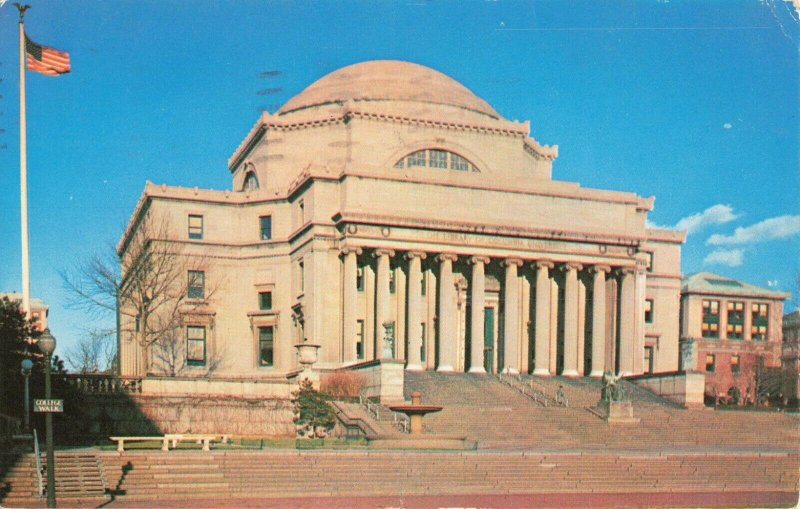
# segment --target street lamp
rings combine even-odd
[[[56,508],[55,491],[54,456],[53,439],[53,430],[52,413],[49,412],[45,414],[46,424],[46,444],[47,476],[47,508]],[[38,340],[38,346],[46,358],[45,371],[45,399],[51,399],[51,358],[56,346],[56,340],[50,333],[49,328],[46,328]]]
[[[26,358],[21,361],[21,373],[24,378],[24,429],[26,433],[30,431],[30,407],[29,384],[29,378],[31,374],[33,363],[31,360]]]

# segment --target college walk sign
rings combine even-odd
[[[34,399],[34,412],[43,413],[63,413],[63,399]]]

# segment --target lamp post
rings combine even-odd
[[[26,433],[30,431],[30,407],[29,384],[29,380],[33,366],[33,362],[29,359],[23,359],[21,362],[21,373],[24,378],[24,429]]]
[[[47,508],[56,508],[55,490],[54,454],[53,441],[53,430],[52,413],[45,413],[46,425],[46,444],[47,476]],[[56,340],[50,333],[49,328],[44,330],[38,341],[38,346],[46,358],[45,373],[45,399],[51,399],[51,358],[56,346]]]

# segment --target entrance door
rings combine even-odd
[[[488,307],[484,309],[484,367],[487,373],[493,373],[494,349],[494,308]]]

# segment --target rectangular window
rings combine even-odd
[[[357,325],[356,348],[356,355],[358,360],[362,360],[365,358],[364,345],[364,332],[365,324],[364,320],[357,320]]]
[[[421,150],[414,153],[408,156],[407,161],[409,168],[416,166],[422,167],[426,166],[426,154],[425,150]]]
[[[653,312],[654,300],[652,299],[645,299],[645,323],[653,323],[654,310]]]
[[[390,268],[389,273],[389,289],[390,293],[395,293],[396,291],[396,277],[395,270]]]
[[[263,291],[258,293],[259,305],[259,310],[272,310],[272,291]]]
[[[652,252],[646,252],[647,258],[647,272],[653,272],[653,267],[654,253]]]
[[[193,239],[198,240],[203,239],[203,215],[188,215],[188,235],[189,239]]]
[[[426,278],[424,273],[423,272],[421,279],[421,295],[424,296],[426,295]]]
[[[654,363],[654,347],[650,346],[649,347],[645,347],[644,352],[644,369],[646,374],[653,373]]]
[[[274,360],[274,329],[272,326],[258,327],[259,355],[259,367],[272,367]]]
[[[751,314],[752,319],[751,330],[751,338],[756,341],[762,341],[767,339],[768,329],[768,304],[764,303],[753,303]]]
[[[451,163],[450,168],[456,170],[464,171],[468,171],[470,166],[468,161],[457,154],[451,153]]]
[[[364,268],[362,267],[358,267],[357,270],[357,291],[362,292],[364,291]]]
[[[186,332],[187,342],[187,364],[190,366],[204,366],[206,362],[206,330],[204,326],[187,326]]]
[[[259,218],[260,234],[260,240],[270,240],[272,237],[272,229],[271,216],[262,216]]]
[[[300,200],[298,204],[298,219],[299,225],[301,225],[305,224],[305,213],[304,200]]]
[[[728,323],[726,329],[727,337],[730,339],[743,339],[744,307],[744,302],[730,301],[727,304],[727,315]]]
[[[188,273],[188,288],[187,297],[191,299],[202,299],[205,297],[204,288],[204,271],[198,271],[190,270]]]
[[[735,374],[740,372],[740,360],[738,355],[732,355],[730,360],[731,368],[731,373]]]
[[[702,300],[702,337],[711,338],[719,338],[719,300]]]
[[[303,294],[304,290],[304,261],[300,260],[297,265],[298,269],[298,283],[299,293]]]
[[[447,158],[448,152],[441,150],[429,150],[429,166],[433,168],[447,168]]]
[[[713,373],[714,373],[715,369],[715,355],[711,354],[707,354],[706,357],[706,367],[705,365],[706,372]]]
[[[421,322],[421,338],[420,355],[420,359],[422,362],[426,362],[426,324]]]

